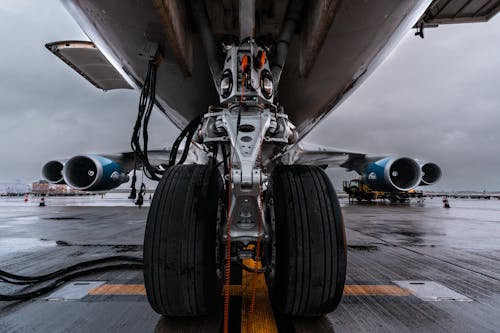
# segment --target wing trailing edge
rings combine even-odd
[[[484,22],[488,21],[500,11],[500,0],[434,0],[429,6],[417,23],[415,27],[436,27],[441,24],[452,24],[465,23]]]
[[[45,47],[74,70],[97,88],[105,91],[117,89],[134,89],[127,81],[114,67],[97,47],[92,42],[86,41],[59,41],[59,42],[46,43]]]

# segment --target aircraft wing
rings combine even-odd
[[[429,6],[423,15],[421,16],[416,25],[418,28],[422,23],[424,27],[436,27],[441,24],[473,23],[476,22],[485,22],[489,20],[500,11],[500,0],[434,0]]]
[[[276,164],[282,164],[315,165],[323,168],[334,167],[341,167],[346,169],[346,171],[353,171],[357,172],[368,186],[375,190],[398,191],[411,189],[417,186],[433,185],[441,178],[442,172],[440,167],[435,163],[413,159],[408,157],[370,155],[362,153],[348,151],[341,149],[302,142],[279,154],[275,160]]]
[[[350,171],[355,171],[361,174],[366,165],[374,161],[384,158],[386,156],[375,156],[362,153],[349,151],[342,149],[303,142],[302,142],[289,149],[279,156],[279,160],[285,164],[290,164],[313,165],[326,168],[329,167],[342,167]]]
[[[134,152],[122,152],[124,153],[110,154],[103,154],[99,155],[116,162],[120,164],[127,173],[133,170],[134,160]],[[192,143],[187,155],[186,164],[201,164],[206,163],[208,158],[205,150],[199,145],[195,143]],[[148,150],[148,158],[152,166],[168,165],[171,151],[168,147],[164,149]],[[178,148],[177,160],[179,160],[184,151],[183,148]],[[137,159],[137,168],[142,168],[142,162]]]
[[[106,91],[116,89],[132,89],[132,87],[121,73],[117,70],[100,50],[92,42],[84,41],[57,41],[59,42],[46,43],[45,47],[93,85],[99,89]]]
[[[108,154],[98,154],[101,156],[107,158],[116,162],[120,164],[125,171],[125,172],[129,172],[133,170],[134,166],[134,152],[122,152],[124,153]],[[162,164],[168,165],[169,161],[170,149],[161,149],[159,150],[152,150],[148,151],[148,156],[150,161],[152,165],[158,166]],[[142,162],[139,160],[137,160],[137,168],[142,168]],[[182,151],[179,153],[182,154]]]
[[[46,163],[42,169],[42,175],[48,181],[55,184],[61,184],[65,183],[74,189],[90,191],[99,191],[112,189],[129,180],[128,174],[133,170],[135,165],[138,170],[144,166],[140,160],[136,160],[133,152],[122,152],[124,153],[104,154],[82,154],[74,156],[68,159],[52,160]],[[148,150],[148,158],[151,165],[164,167],[169,164],[170,153],[170,149],[161,149],[157,150]],[[208,155],[198,145],[192,144],[187,156],[186,163],[191,164],[207,164]],[[183,150],[179,149],[177,156],[177,161],[182,156]]]

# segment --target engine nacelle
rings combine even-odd
[[[64,178],[62,173],[64,165],[66,161],[53,160],[48,162],[43,166],[42,171],[42,175],[44,179],[51,183],[56,184],[65,184]]]
[[[421,181],[419,185],[421,186],[428,185],[432,185],[436,183],[441,178],[442,174],[441,168],[436,164],[435,163],[427,162],[420,162],[421,167],[422,175]]]
[[[78,155],[68,160],[64,165],[63,174],[64,179],[68,185],[77,190],[96,191],[100,191],[109,190],[117,187],[123,183],[129,180],[128,176],[120,165],[114,161],[98,155]]]
[[[419,164],[414,159],[403,157],[400,158],[388,157],[369,164],[365,169],[363,176],[364,182],[372,189],[378,191],[406,191],[414,188],[420,184],[422,171]]]

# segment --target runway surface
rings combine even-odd
[[[500,332],[500,200],[451,200],[452,209],[442,208],[440,199],[426,199],[425,204],[395,205],[366,205],[342,203],[348,238],[348,268],[345,295],[339,308],[328,316],[304,320],[275,317],[278,332]],[[113,255],[142,256],[142,245],[147,207],[136,208],[122,195],[109,195],[102,199],[98,197],[47,198],[47,207],[39,207],[36,199],[24,204],[22,198],[0,198],[0,269],[18,274],[35,275],[49,272],[81,261]],[[80,277],[71,284],[64,284],[52,294],[43,295],[27,302],[0,302],[0,332],[220,332],[220,314],[201,319],[177,320],[162,318],[149,307],[144,294],[142,272],[121,270]],[[0,283],[0,294],[19,292],[23,288]]]

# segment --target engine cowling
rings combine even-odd
[[[68,160],[64,165],[63,174],[64,179],[68,185],[77,190],[96,191],[100,191],[109,190],[117,187],[123,183],[128,181],[129,177],[124,171],[120,164],[107,158],[97,155],[78,155]]]
[[[53,160],[48,162],[43,166],[42,171],[42,175],[44,179],[51,183],[56,184],[65,184],[62,171],[63,171],[63,168],[66,161]]]
[[[419,164],[413,159],[405,157],[398,158],[392,157],[387,157],[369,164],[365,169],[363,176],[364,182],[372,189],[378,191],[406,191],[414,188],[420,184],[422,171]]]
[[[419,185],[422,186],[428,185],[432,185],[439,181],[442,175],[442,173],[441,169],[437,164],[429,162],[422,162],[420,163],[421,167],[422,175],[421,181]]]

